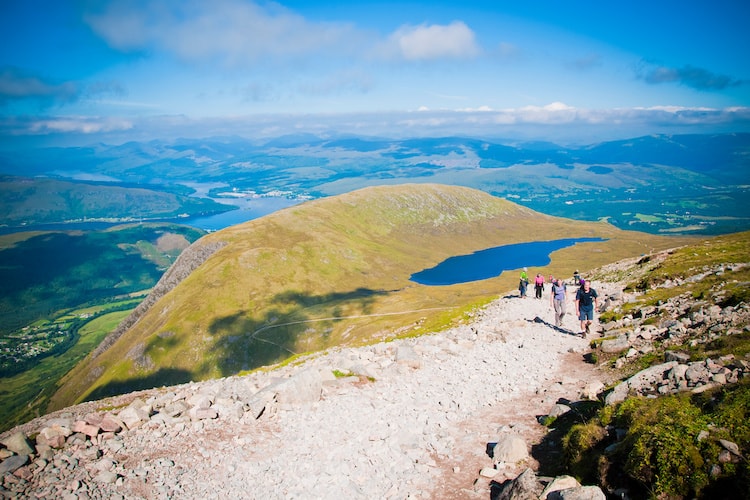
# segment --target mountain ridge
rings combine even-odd
[[[321,350],[334,345],[357,345],[455,324],[466,310],[482,303],[497,290],[514,287],[515,273],[504,273],[498,278],[447,287],[424,287],[409,281],[409,276],[448,257],[506,244],[562,237],[605,237],[607,241],[556,251],[551,264],[543,269],[545,274],[568,275],[581,266],[580,247],[588,248],[586,262],[592,267],[613,261],[616,256],[633,256],[658,248],[673,247],[678,239],[621,231],[603,222],[570,221],[548,216],[474,189],[431,184],[367,187],[344,195],[315,200],[208,235],[193,243],[197,247],[225,243],[190,273],[176,272],[184,279],[150,302],[151,308],[128,322],[134,326],[106,345],[111,347],[84,361],[64,379],[49,408],[58,408],[74,402],[161,385],[220,377],[255,369],[305,352]],[[174,267],[184,266],[179,258]]]

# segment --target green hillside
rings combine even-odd
[[[20,233],[0,237],[0,336],[5,336],[38,320],[51,318],[62,310],[106,301],[121,296],[151,288],[184,248],[204,234],[201,230],[173,224],[136,224],[119,226],[103,231],[71,231]]]
[[[192,249],[216,249],[204,262],[158,300],[110,348],[94,358],[88,357],[64,379],[49,408],[53,410],[80,401],[151,387],[226,376],[280,362],[292,356],[341,344],[356,345],[401,336],[439,330],[463,319],[468,311],[516,287],[517,271],[507,272],[496,278],[451,286],[429,287],[409,282],[410,274],[433,266],[449,257],[496,246],[524,242],[567,238],[600,237],[607,241],[580,244],[552,253],[552,263],[539,271],[569,277],[576,268],[583,271],[627,257],[681,245],[685,239],[622,231],[604,222],[580,222],[548,216],[474,189],[443,185],[421,184],[368,188],[325,199],[315,200],[202,237]]]
[[[46,178],[29,178],[0,175],[0,226],[23,226],[39,224],[92,220],[121,221],[131,221],[175,218],[183,214],[191,215],[224,212],[233,208],[206,198],[189,197],[190,191],[186,188],[173,187],[156,189],[134,186],[113,185],[109,183],[75,182]]]

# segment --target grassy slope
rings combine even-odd
[[[9,377],[2,378],[2,389],[0,391],[0,429],[5,430],[20,423],[25,422],[44,413],[50,396],[55,392],[55,384],[50,382],[60,378],[96,347],[107,334],[111,330],[128,315],[130,311],[118,311],[107,314],[95,319],[87,324],[79,331],[80,337],[78,341],[70,350],[63,354],[42,359],[35,367],[22,373]]]
[[[182,213],[197,214],[209,212],[218,213],[226,211],[228,207],[210,199],[189,197],[189,196],[137,187],[125,187],[113,185],[75,182],[46,178],[28,178],[5,176],[0,176],[0,212],[3,225],[16,226],[35,224],[58,223],[66,221],[90,219],[111,219],[115,218],[132,219],[142,218],[151,219],[174,217]]]
[[[494,279],[443,287],[428,287],[409,282],[411,273],[434,266],[446,258],[496,246],[522,242],[577,237],[605,237],[607,242],[581,244],[553,253],[552,263],[540,272],[569,277],[576,268],[585,271],[623,258],[683,244],[687,240],[621,231],[605,223],[572,221],[543,215],[480,191],[459,187],[422,184],[369,188],[330,198],[316,200],[208,235],[197,243],[220,241],[229,243],[160,300],[137,324],[96,360],[85,360],[64,379],[49,408],[60,408],[76,402],[151,387],[225,376],[279,362],[296,353],[309,352],[341,344],[356,345],[404,335],[438,330],[462,319],[466,311],[516,287],[517,272],[507,272]]]
[[[115,226],[106,230],[85,232],[79,231],[29,232],[0,235],[0,335],[10,333],[40,319],[48,319],[58,311],[91,303],[101,303],[126,294],[150,288],[156,283],[163,272],[190,243],[206,233],[191,227],[165,223],[145,223]]]

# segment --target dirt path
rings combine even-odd
[[[207,394],[226,403],[238,402],[281,379],[293,379],[311,371],[330,376],[336,371],[359,374],[329,381],[323,387],[321,400],[276,405],[258,419],[250,415],[200,420],[159,418],[162,407],[157,407],[150,421],[102,443],[103,460],[90,457],[85,447],[75,453],[79,466],[39,470],[25,487],[25,491],[54,496],[65,492],[66,484],[89,488],[89,496],[109,497],[118,493],[126,498],[319,498],[323,499],[358,498],[488,499],[490,479],[478,479],[480,470],[494,467],[486,447],[506,431],[523,437],[532,454],[527,461],[498,469],[498,480],[558,460],[560,448],[546,440],[547,429],[538,423],[537,416],[548,414],[559,400],[578,400],[584,387],[595,378],[604,381],[605,374],[583,361],[590,342],[572,333],[578,329],[578,321],[568,314],[561,329],[554,327],[549,299],[519,298],[511,295],[499,298],[477,313],[471,322],[439,333],[355,348],[337,348],[271,371],[141,392],[138,397],[151,402],[197,401]],[[96,483],[86,471],[96,469],[105,460],[118,479],[115,483]],[[84,404],[61,411],[79,419],[102,403]],[[34,434],[36,423],[23,426],[26,434]],[[116,398],[125,405],[134,395]],[[574,307],[569,296],[568,311]]]
[[[492,305],[485,320],[478,322],[476,327],[487,327],[487,319],[491,322],[499,318],[519,318],[514,322],[500,322],[498,327],[504,331],[507,340],[522,338],[532,332],[581,339],[576,345],[556,359],[554,369],[549,373],[551,382],[541,389],[525,386],[521,383],[523,373],[508,374],[518,378],[522,391],[508,400],[499,402],[474,415],[455,429],[457,441],[456,453],[447,459],[439,460],[440,476],[426,497],[450,500],[473,498],[488,499],[488,479],[479,479],[479,470],[493,467],[492,460],[487,453],[487,444],[495,441],[499,433],[509,429],[524,439],[531,449],[529,461],[500,469],[494,480],[499,482],[515,477],[527,467],[537,470],[541,467],[554,468],[562,459],[560,442],[549,439],[549,429],[538,423],[538,417],[548,414],[556,402],[578,400],[583,389],[593,380],[606,381],[610,374],[584,360],[584,354],[589,351],[588,342],[573,334],[580,329],[578,321],[573,317],[574,307],[570,291],[562,330],[554,328],[554,314],[549,302],[548,289],[541,300],[530,297],[523,299],[509,295]],[[559,350],[559,346],[550,341],[549,352],[538,352],[539,363],[550,358]],[[599,293],[605,292],[609,285]]]

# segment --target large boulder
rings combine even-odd
[[[497,500],[538,500],[543,490],[542,486],[536,475],[532,469],[528,468],[514,479],[507,481],[502,485],[498,495],[493,497]]]
[[[525,441],[517,435],[509,434],[503,434],[498,440],[491,450],[491,455],[495,464],[505,463],[514,464],[522,461],[528,458],[528,449]]]
[[[599,486],[580,486],[574,488],[566,489],[558,491],[547,497],[548,500],[606,500],[606,496]]]
[[[322,378],[319,371],[314,369],[307,369],[289,378],[283,379],[279,379],[262,390],[275,394],[276,401],[281,404],[296,404],[316,402],[319,401],[322,393]]]
[[[19,431],[8,436],[0,441],[6,448],[18,455],[31,455],[34,451],[28,439],[24,433]]]
[[[611,405],[619,403],[626,399],[630,391],[639,392],[653,388],[661,381],[665,379],[667,373],[671,371],[678,364],[675,360],[650,367],[637,373],[628,379],[620,383],[606,396],[605,401],[606,405]]]
[[[607,353],[617,353],[622,352],[628,349],[630,345],[627,334],[623,333],[612,339],[603,340],[601,344],[601,348],[602,352]]]

